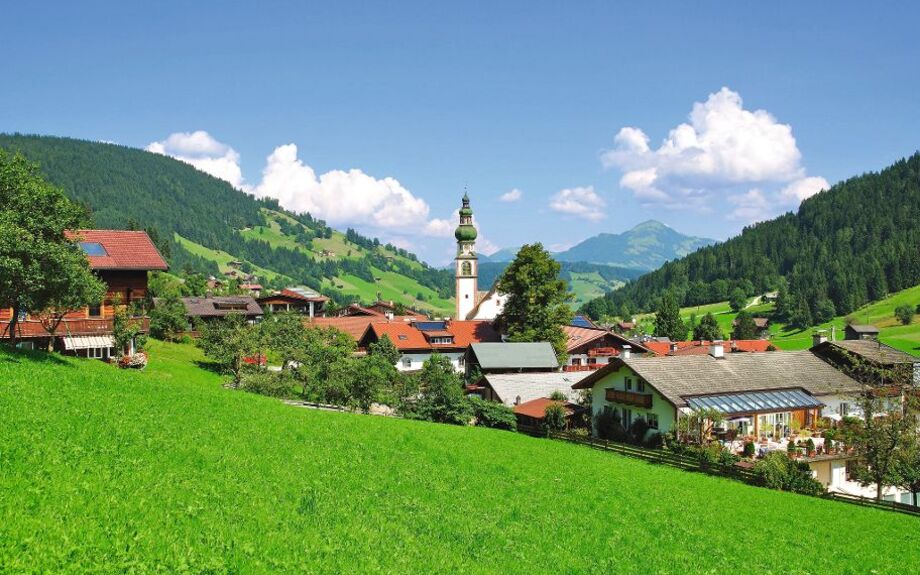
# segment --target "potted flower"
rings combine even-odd
[[[832,438],[825,438],[824,445],[824,450],[828,455],[832,455],[836,453],[835,445]]]
[[[806,442],[805,446],[808,457],[814,457],[816,454],[816,447],[813,439],[809,437]]]

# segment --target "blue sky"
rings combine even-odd
[[[723,239],[738,232],[745,224],[786,211],[827,183],[881,167],[920,148],[920,50],[914,36],[920,10],[908,3],[880,6],[839,3],[503,3],[261,3],[246,5],[187,3],[6,3],[0,27],[4,64],[0,94],[0,131],[51,134],[117,142],[179,156],[253,193],[278,197],[294,209],[308,208],[342,228],[350,225],[406,246],[438,264],[450,257],[453,220],[465,185],[469,190],[486,249],[537,241],[560,248],[600,232],[619,232],[652,217],[684,232]],[[499,199],[515,189],[516,202]]]

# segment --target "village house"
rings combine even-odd
[[[325,316],[325,305],[330,299],[311,289],[304,287],[289,287],[277,292],[263,296],[258,298],[257,302],[263,311],[275,313],[284,312],[295,312],[311,318]]]
[[[561,393],[569,401],[578,402],[582,392],[572,389],[574,385],[588,376],[589,372],[579,372],[571,373],[555,371],[531,373],[491,373],[483,375],[478,381],[466,387],[468,394],[479,396],[483,399],[498,402],[511,407],[540,398],[548,398],[556,392]]]
[[[189,331],[193,331],[196,323],[200,321],[206,322],[232,314],[238,314],[244,316],[250,325],[261,321],[264,312],[252,296],[209,296],[207,297],[183,297],[181,300],[186,310],[186,316],[189,322]],[[154,305],[158,304],[159,299],[155,299]]]
[[[92,270],[107,286],[106,296],[99,304],[66,312],[53,337],[46,328],[47,323],[38,314],[26,313],[21,317],[16,329],[23,348],[46,348],[50,342],[55,349],[82,357],[107,358],[116,353],[112,339],[115,304],[119,303],[134,313],[138,313],[147,296],[148,271],[166,271],[169,267],[146,233],[142,231],[98,230],[78,230],[67,234],[68,238],[78,242],[86,256]],[[9,337],[9,327],[12,316],[12,309],[0,309],[0,337]],[[133,320],[143,334],[149,330],[149,318],[139,315]],[[133,354],[133,344],[127,352]]]
[[[565,429],[567,430],[579,425],[580,416],[585,412],[585,407],[570,401],[556,400],[545,398],[538,398],[516,405],[513,409],[517,422],[517,430],[524,433],[537,434],[542,434],[544,429],[544,423],[546,416],[546,411],[548,407],[557,405],[562,407],[565,419]]]
[[[419,370],[427,359],[434,353],[438,353],[448,358],[457,372],[465,371],[465,360],[467,348],[472,344],[483,342],[500,342],[501,338],[490,322],[446,320],[442,321],[421,321],[403,322],[399,321],[371,322],[357,344],[359,348],[366,349],[386,335],[400,352],[401,356],[395,367],[401,371]]]
[[[865,325],[851,324],[846,326],[844,331],[846,340],[871,340],[878,339],[880,332],[878,328],[872,325]]]
[[[811,351],[832,365],[850,374],[862,383],[876,388],[891,387],[898,388],[891,391],[897,394],[899,388],[907,386],[920,386],[920,358],[903,352],[874,339],[850,339],[839,341],[829,341],[820,333],[814,336]],[[858,368],[861,362],[873,369],[866,370]]]
[[[714,342],[704,340],[678,341],[648,341],[643,345],[657,356],[692,355],[704,355],[709,353]],[[760,339],[754,340],[728,340],[721,342],[726,353],[759,353],[772,351],[776,349],[769,341]]]
[[[814,426],[817,417],[825,417],[850,410],[861,390],[860,384],[808,351],[769,353],[725,353],[722,345],[715,343],[707,354],[681,355],[643,358],[622,354],[605,367],[592,373],[576,384],[574,389],[592,389],[592,404],[595,415],[606,409],[613,409],[627,428],[635,418],[643,417],[650,427],[664,433],[676,428],[679,418],[688,416],[693,410],[714,409],[726,418],[726,430],[736,435],[785,437],[792,429],[794,419],[800,427]]]
[[[254,283],[240,283],[238,287],[241,290],[254,297],[259,297],[263,288],[262,284]]]
[[[467,374],[478,372],[482,374],[493,373],[514,373],[556,371],[559,367],[559,363],[551,343],[545,342],[486,342],[484,343],[473,343],[466,352],[465,365]]]
[[[567,337],[567,365],[563,367],[565,371],[590,371],[604,366],[613,358],[621,354],[624,349],[630,349],[632,353],[649,353],[648,347],[629,340],[623,336],[602,328],[567,325],[562,327]]]

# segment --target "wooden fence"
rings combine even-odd
[[[586,436],[581,436],[566,432],[559,432],[548,435],[553,439],[558,439],[643,460],[652,463],[666,465],[687,471],[694,471],[738,480],[753,485],[761,486],[760,480],[752,469],[736,465],[728,467],[716,464],[703,466],[697,458],[672,452],[662,449],[652,449]],[[891,501],[879,501],[874,499],[833,492],[829,492],[819,496],[823,498],[868,507],[920,516],[920,507]]]

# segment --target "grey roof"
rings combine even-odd
[[[845,327],[857,333],[875,333],[875,334],[879,333],[879,328],[872,325],[865,325],[851,324]]]
[[[520,404],[535,399],[549,397],[555,390],[563,393],[570,402],[578,399],[579,393],[572,389],[573,385],[588,375],[591,372],[543,372],[539,373],[487,374],[483,378],[503,403],[512,407],[520,396]]]
[[[920,358],[874,340],[866,340],[845,340],[826,343],[858,355],[868,360],[881,364],[909,364],[920,363]]]
[[[555,369],[560,365],[550,342],[497,342],[495,343],[475,343],[471,345],[471,350],[482,369]]]
[[[250,317],[263,315],[263,311],[252,296],[217,296],[213,297],[187,297],[181,298],[186,310],[187,317],[219,317],[234,313],[239,313]],[[245,307],[245,309],[228,309],[224,306]]]
[[[744,414],[781,409],[793,410],[798,409],[807,409],[823,407],[825,405],[813,396],[800,389],[734,393],[692,397],[687,400],[688,405],[693,409],[715,409],[725,414]]]
[[[579,387],[588,387],[625,364],[678,408],[687,405],[686,398],[692,396],[800,388],[815,396],[855,393],[861,390],[859,383],[836,369],[809,351],[789,351],[783,352],[726,354],[723,358],[716,359],[710,355],[699,355],[617,358],[609,366],[595,372],[580,382]]]

